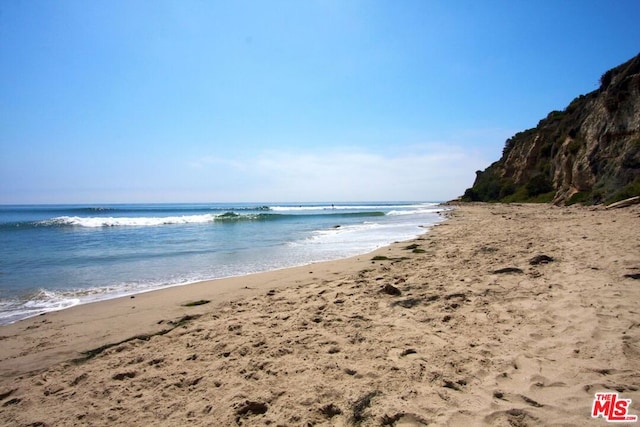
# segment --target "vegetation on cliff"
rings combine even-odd
[[[469,201],[534,202],[552,202],[558,204],[570,204],[578,202],[589,204],[609,203],[629,197],[640,195],[640,54],[627,62],[604,73],[600,80],[600,87],[591,93],[577,97],[562,111],[552,111],[534,128],[518,133],[506,141],[501,158],[483,171],[477,171],[473,187],[466,190],[462,199]]]

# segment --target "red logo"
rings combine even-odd
[[[591,415],[593,419],[601,416],[608,422],[636,422],[638,419],[637,415],[632,415],[628,414],[631,404],[631,399],[627,399],[619,398],[617,393],[611,392],[605,392],[601,393],[596,393],[593,403]]]

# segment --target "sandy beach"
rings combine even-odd
[[[603,419],[590,418],[595,392],[612,391],[631,401],[630,415],[640,413],[640,205],[619,209],[533,205],[471,204],[459,206],[447,213],[450,218],[413,241],[397,243],[359,257],[230,279],[217,280],[74,307],[0,327],[0,424],[11,426],[215,425],[334,426],[513,425],[607,425]]]

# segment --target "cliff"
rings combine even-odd
[[[493,201],[512,202],[516,201],[551,202],[558,204],[569,204],[577,202],[592,204],[609,203],[629,197],[640,195],[640,54],[627,62],[604,73],[600,80],[601,85],[597,90],[574,99],[563,111],[553,111],[534,128],[518,133],[506,141],[501,158],[483,171],[477,171],[473,187],[466,190],[462,199],[472,201]]]

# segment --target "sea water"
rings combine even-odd
[[[425,232],[425,228],[439,221],[443,208],[436,203],[379,203],[332,203],[156,204],[0,206],[0,324],[83,303],[210,279],[237,276],[363,254],[396,241],[407,240]]]

